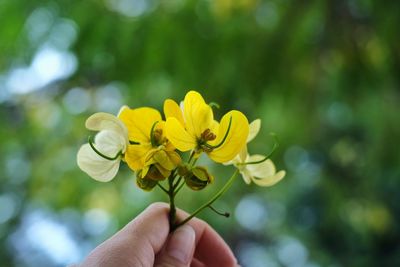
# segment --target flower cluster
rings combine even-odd
[[[248,184],[252,182],[260,186],[270,186],[276,183],[286,175],[284,171],[276,172],[274,165],[268,156],[258,155],[249,155],[247,151],[247,143],[254,139],[260,130],[261,121],[258,119],[249,124],[248,120],[242,112],[235,110],[227,112],[220,121],[215,120],[211,105],[205,102],[202,96],[197,91],[189,91],[179,106],[174,100],[168,99],[164,102],[164,119],[158,110],[148,107],[143,107],[132,109],[124,105],[117,116],[105,113],[95,113],[86,120],[86,126],[89,130],[98,131],[94,139],[89,136],[89,142],[81,147],[77,156],[78,166],[91,177],[96,180],[104,182],[110,181],[116,176],[121,161],[126,163],[132,171],[136,172],[136,182],[139,187],[148,191],[158,186],[169,196],[171,205],[170,222],[173,228],[186,222],[175,223],[175,209],[174,198],[180,189],[185,185],[194,190],[201,190],[213,181],[213,177],[205,167],[196,165],[198,157],[204,153],[215,162],[227,165],[233,164],[242,175],[244,180]],[[236,173],[231,178],[216,196],[203,206],[212,208],[211,204],[229,187]],[[167,187],[162,183],[167,180]]]

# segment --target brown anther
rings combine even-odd
[[[206,141],[210,141],[215,140],[216,136],[214,133],[212,133],[210,129],[206,129],[201,135],[202,140]]]

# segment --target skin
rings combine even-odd
[[[164,203],[154,203],[147,208],[138,216],[113,236],[94,249],[80,265],[74,267],[107,267],[115,266],[150,267],[154,266],[161,267],[184,267],[188,266],[197,267],[205,266],[210,267],[225,266],[223,267],[238,266],[237,262],[231,250],[222,238],[205,222],[199,219],[194,218],[171,234],[169,234],[169,229],[168,214],[169,206]],[[177,213],[179,219],[185,218],[188,214],[179,209]]]

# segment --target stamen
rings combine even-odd
[[[232,122],[232,117],[230,117],[228,128],[223,138],[220,143],[214,146],[206,143],[202,145],[204,146],[204,147],[212,150],[218,148],[223,145],[224,141],[225,142],[230,131],[231,126]]]
[[[140,142],[136,142],[136,141],[129,140],[129,144],[134,145],[140,145]]]
[[[150,133],[150,140],[153,147],[156,147],[157,146],[154,134],[154,131],[155,127],[158,122],[159,121],[157,121],[153,123]]]
[[[210,141],[215,140],[216,136],[214,133],[212,133],[210,129],[206,129],[201,135],[201,139],[205,141]]]
[[[105,155],[95,148],[93,138],[92,136],[89,136],[88,141],[89,144],[94,151],[96,153],[100,156],[108,160],[112,160],[111,161],[118,159],[122,154],[122,151],[118,152],[114,157],[110,157]]]

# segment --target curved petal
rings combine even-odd
[[[151,129],[154,123],[158,121],[162,121],[160,113],[156,109],[145,107],[134,109],[124,109],[120,112],[119,117],[123,122],[126,126],[128,130],[130,140],[142,143],[150,142],[150,135]]]
[[[209,129],[212,127],[214,119],[213,116],[212,108],[207,104],[199,93],[194,91],[191,91],[186,94],[184,101],[184,115],[185,125],[188,132],[193,135],[200,137],[203,132],[207,129]]]
[[[185,125],[183,117],[183,113],[180,107],[175,101],[170,99],[166,99],[164,102],[164,112],[166,119],[170,117],[173,117],[177,119],[183,126]]]
[[[283,171],[280,171],[274,175],[269,177],[266,177],[262,179],[253,178],[252,180],[256,185],[265,187],[274,185],[284,178],[286,172],[282,170]]]
[[[250,184],[252,180],[253,177],[251,175],[245,168],[244,170],[240,171],[241,175],[242,175],[243,179],[244,180],[246,184]]]
[[[100,112],[92,115],[87,119],[85,125],[87,129],[95,131],[108,130],[112,130],[120,133],[127,138],[128,134],[128,131],[123,122],[115,116],[111,114],[102,112]]]
[[[276,174],[276,169],[274,163],[269,159],[261,163],[257,164],[252,164],[246,165],[248,171],[253,177],[252,181],[256,184],[260,186],[271,186],[275,184],[281,180],[285,175],[285,171],[280,171]],[[252,155],[245,161],[249,162],[262,160],[266,156],[260,155]]]
[[[126,139],[118,132],[107,130],[103,130],[98,133],[95,137],[95,141],[94,141],[96,149],[98,150],[105,155],[111,157],[113,157],[120,152],[124,153],[126,149]]]
[[[117,115],[118,119],[119,118],[121,113],[126,109],[130,109],[129,106],[125,105],[123,105],[120,109]]]
[[[86,173],[91,177],[96,180],[102,182],[107,182],[113,179],[117,173],[119,168],[120,160],[121,159],[117,159],[112,161],[105,159],[97,154],[97,153],[93,151],[89,144],[84,144],[78,152],[77,157],[77,163],[80,169]]]
[[[269,159],[268,159],[258,164],[250,164],[246,165],[246,168],[251,172],[252,176],[254,176],[260,178],[268,177],[274,175],[276,172],[275,166],[271,160]],[[262,160],[266,157],[262,155],[251,155],[247,160],[247,162],[253,162]]]
[[[148,144],[140,145],[129,145],[125,154],[124,160],[125,160],[128,165],[132,170],[137,171],[143,168],[145,164],[146,155],[152,148],[150,143],[146,143]]]
[[[224,142],[220,147],[207,154],[211,157],[210,158],[217,162],[221,163],[229,161],[233,159],[241,150],[245,144],[248,136],[249,130],[249,126],[248,121],[244,114],[238,111],[234,110],[224,115],[220,123],[219,127],[219,131],[216,139],[212,142],[212,146],[213,145],[219,144],[223,139],[229,127],[229,123],[230,119],[232,119],[230,128],[227,136]]]
[[[175,118],[173,117],[169,117],[171,118],[168,118],[165,124],[165,130],[167,138],[177,149],[184,152],[195,148],[197,144],[196,142],[196,138],[188,133],[183,127],[181,123]]]
[[[247,143],[251,142],[257,135],[259,132],[261,125],[261,120],[259,119],[257,119],[253,121],[249,124],[249,134],[247,138]]]

